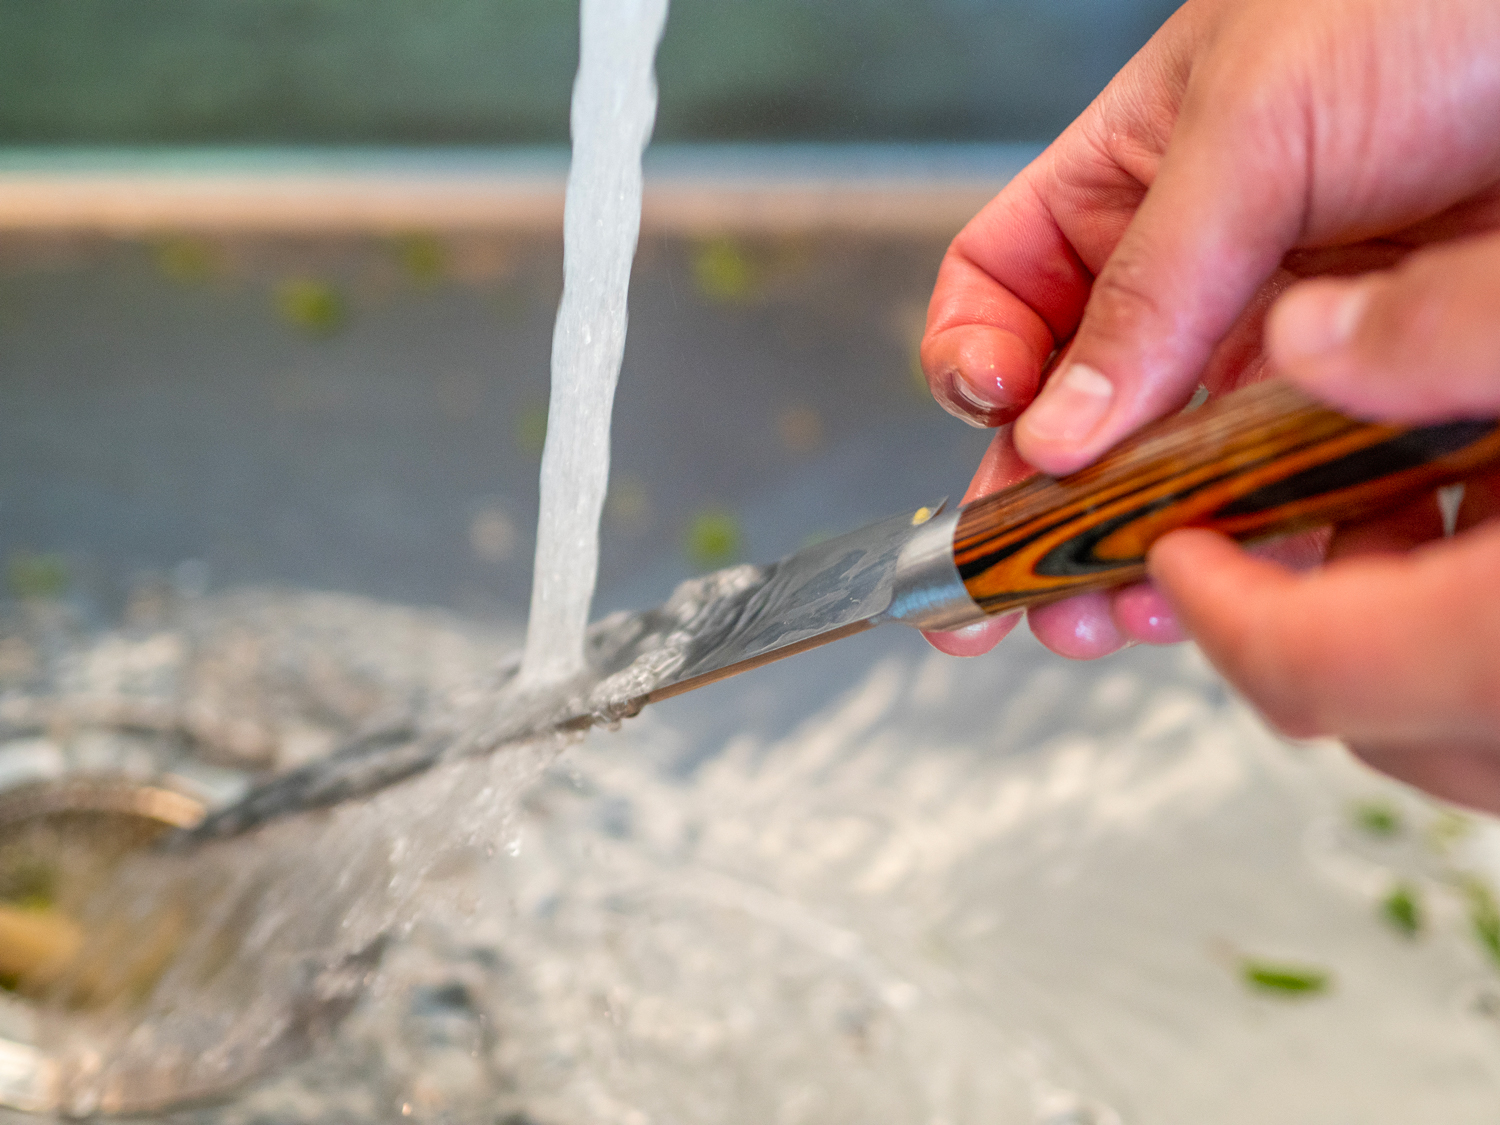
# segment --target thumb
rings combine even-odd
[[[1097,275],[1068,360],[1015,425],[1016,443],[1026,461],[1056,476],[1083,467],[1141,425],[1185,404],[1214,350],[1299,236],[1304,205],[1305,160],[1295,136],[1298,115],[1266,114],[1264,120],[1185,105],[1169,147],[1139,208]],[[1264,135],[1265,143],[1247,147],[1234,142],[1241,135]]]
[[[1267,344],[1273,366],[1316,396],[1357,415],[1395,421],[1422,422],[1500,413],[1500,233],[1423,248],[1407,257],[1398,268],[1353,279],[1315,279],[1290,288],[1271,310],[1267,324]]]

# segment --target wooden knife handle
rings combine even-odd
[[[954,536],[954,560],[969,595],[989,614],[1139,580],[1147,550],[1157,538],[1179,527],[1209,527],[1241,540],[1255,540],[1387,510],[1440,486],[1458,481],[1500,458],[1500,419],[1469,420],[1417,427],[1359,422],[1316,402],[1289,384],[1272,380],[1238,390],[1204,406],[1144,428],[1089,467],[1062,479],[1038,476],[971,503],[961,511]]]

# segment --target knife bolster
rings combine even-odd
[[[969,594],[953,560],[953,541],[959,514],[955,511],[937,516],[915,529],[899,553],[895,567],[892,602],[883,617],[927,630],[951,630],[982,620],[986,615]]]

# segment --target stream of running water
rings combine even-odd
[[[657,98],[652,62],[667,13],[667,0],[581,0],[580,65],[571,108],[572,159],[568,178],[564,230],[564,289],[553,336],[548,428],[541,468],[540,507],[530,615],[521,675],[523,683],[543,685],[568,680],[584,669],[584,638],[597,574],[599,522],[606,495],[609,469],[611,411],[626,340],[628,284],[639,232],[642,196],[642,154],[654,126]]]
[[[462,689],[393,708],[394,725],[343,762],[349,771],[315,772],[307,781],[337,803],[361,792],[360,774],[403,776],[402,754],[425,767],[441,758],[468,758],[471,763],[445,770],[372,821],[355,809],[322,825],[283,824],[254,838],[179,857],[143,856],[127,863],[84,913],[85,945],[63,978],[51,986],[38,1034],[50,1050],[55,1101],[76,1113],[141,1108],[212,1092],[299,1052],[365,986],[389,934],[410,922],[417,893],[441,856],[480,839],[502,839],[519,795],[567,740],[547,728],[580,704],[606,715],[618,692],[606,682],[579,683],[587,665],[585,637],[597,571],[599,521],[607,489],[612,404],[625,346],[628,284],[639,232],[642,195],[641,158],[655,119],[654,53],[665,22],[668,0],[581,0],[579,66],[571,106],[572,158],[567,184],[564,230],[564,289],[554,330],[548,430],[541,466],[539,519],[530,616],[521,662]],[[81,1019],[72,1011],[82,995],[110,997]],[[472,759],[510,740],[519,744],[490,762]],[[591,638],[595,648],[614,643],[608,630]]]

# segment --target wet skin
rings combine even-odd
[[[1486,0],[1190,0],[1070,128],[957,235],[939,271],[921,354],[937,400],[973,424],[1000,427],[968,493],[977,497],[1039,470],[1061,475],[1084,466],[1143,423],[1181,408],[1201,382],[1214,394],[1274,373],[1356,416],[1415,422],[1500,413],[1500,6]],[[1208,532],[1177,532],[1158,543],[1149,560],[1153,583],[1031,610],[1030,625],[1042,643],[1067,656],[1091,659],[1135,642],[1168,643],[1190,633],[1225,675],[1278,727],[1294,736],[1336,735],[1378,767],[1448,798],[1500,812],[1500,529],[1489,525],[1500,503],[1500,475],[1470,482],[1455,538],[1445,539],[1435,502],[1251,554]],[[929,639],[962,656],[986,651],[1016,623],[1012,617]],[[1073,340],[1043,388],[1039,376],[1057,341]]]

